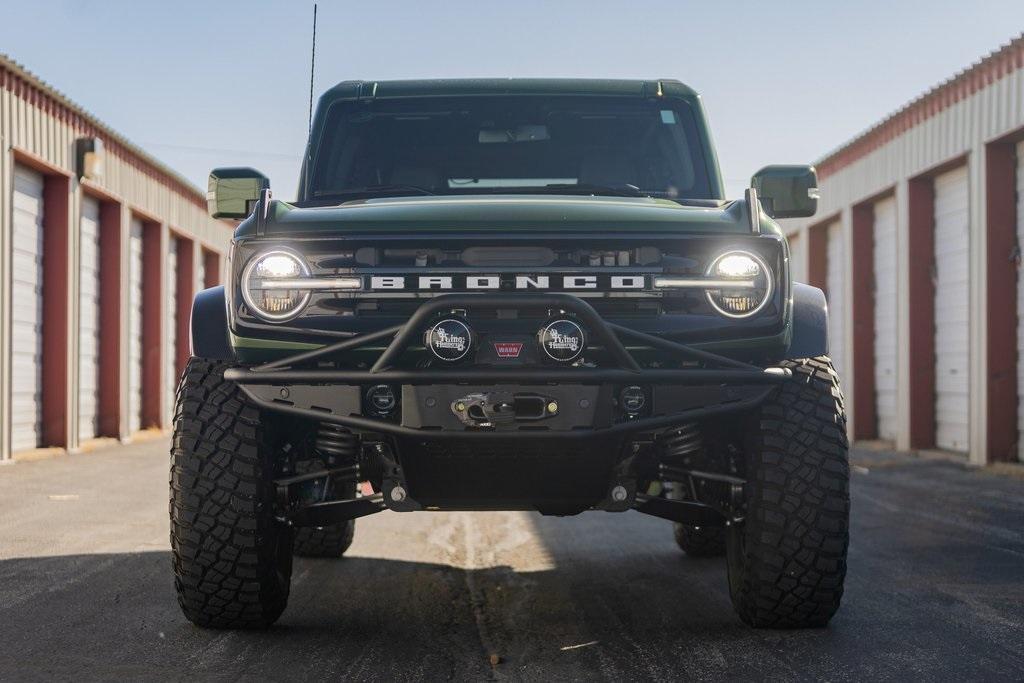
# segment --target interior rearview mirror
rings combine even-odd
[[[812,217],[816,212],[819,195],[816,171],[813,166],[801,165],[772,165],[761,169],[752,178],[751,185],[757,192],[763,208],[772,218]]]
[[[510,129],[498,128],[485,128],[480,130],[478,136],[478,142],[482,144],[535,142],[549,140],[550,138],[548,129],[546,125],[520,125]]]
[[[215,168],[209,175],[207,197],[208,211],[213,218],[243,219],[251,213],[253,203],[259,200],[262,191],[270,187],[269,179],[257,170],[247,167]]]

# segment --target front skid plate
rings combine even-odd
[[[649,387],[651,406],[646,413],[627,420],[614,410],[614,385],[555,384],[549,385],[501,385],[503,391],[552,395],[559,404],[558,414],[549,419],[515,422],[498,429],[465,427],[451,412],[451,400],[470,393],[468,389],[489,389],[479,385],[404,385],[402,397],[412,399],[413,406],[401,406],[402,422],[364,415],[361,388],[355,385],[313,384],[279,385],[242,383],[241,388],[261,409],[302,418],[339,424],[359,432],[383,433],[432,441],[445,440],[467,441],[514,438],[521,440],[565,438],[576,439],[600,438],[666,428],[685,422],[752,410],[775,388],[762,384],[656,385]]]

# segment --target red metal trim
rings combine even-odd
[[[827,230],[829,223],[819,224],[810,227],[807,232],[808,241],[807,246],[807,255],[808,261],[807,274],[808,284],[826,291],[827,287]]]
[[[129,207],[132,214],[135,218],[141,221],[145,224],[159,224],[163,222],[159,215],[138,207],[134,205],[130,205]]]
[[[63,447],[68,446],[68,418],[67,409],[68,387],[68,321],[70,290],[69,285],[69,180],[66,176],[47,175],[44,180],[43,203],[43,277],[42,406],[42,422],[41,445]]]
[[[967,152],[943,161],[919,173],[916,177],[921,178],[929,178],[933,179],[938,176],[968,164],[970,153]]]
[[[119,196],[86,177],[79,180],[79,186],[83,193],[88,195],[96,199],[101,202],[105,202],[122,203],[123,199]]]
[[[935,444],[935,367],[936,359],[934,333],[935,328],[934,241],[934,185],[931,177],[918,177],[908,183],[908,226],[909,248],[908,271],[909,315],[909,376],[910,448],[932,448]]]
[[[46,176],[58,176],[66,179],[71,177],[71,173],[64,169],[49,162],[41,157],[34,154],[19,147],[12,147],[12,152],[15,162],[19,164],[33,169],[41,173]]]
[[[207,249],[203,249],[204,269],[204,288],[208,288],[216,286],[220,284],[220,255],[213,251]]]
[[[193,240],[177,237],[178,242],[177,251],[178,256],[176,285],[176,304],[175,369],[177,377],[181,377],[190,354],[190,321],[192,304],[195,292],[194,251],[197,245]]]
[[[100,205],[100,339],[98,427],[100,436],[120,437],[120,422],[121,330],[122,317],[121,304],[121,263],[123,246],[121,236],[122,209],[120,204],[104,200]]]
[[[871,274],[869,283],[862,282],[853,287],[852,296],[853,345],[852,352],[852,376],[854,391],[854,414],[853,435],[855,439],[871,439],[877,437],[877,431],[874,342],[875,332],[875,279],[873,270],[874,256],[874,204],[861,204],[852,207],[852,263],[861,265],[861,271]]]
[[[141,424],[143,428],[162,426],[161,406],[163,395],[161,379],[163,337],[161,332],[163,323],[161,315],[164,285],[164,269],[161,245],[162,225],[146,221],[143,227],[142,338],[142,399]]]
[[[1017,419],[1018,397],[1017,366],[1017,285],[1019,261],[1017,254],[1016,159],[1015,149],[1012,142],[988,144],[985,149],[987,238],[986,258],[987,394],[987,456],[990,461],[1016,461],[1018,437]]]

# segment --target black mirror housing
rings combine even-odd
[[[757,192],[765,212],[774,218],[786,218],[809,217],[816,213],[819,194],[816,169],[812,166],[804,165],[773,165],[762,168],[752,178],[751,185]]]
[[[242,219],[250,214],[253,202],[258,201],[263,190],[270,189],[270,180],[257,170],[247,167],[227,167],[214,169],[209,176],[207,196],[208,212],[214,218]]]

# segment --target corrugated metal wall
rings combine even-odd
[[[80,274],[98,268],[97,244],[81,244],[95,237],[80,225],[83,208],[95,224],[95,204],[103,206],[101,213],[113,219],[94,227],[107,233],[116,259],[102,276],[114,278],[120,300],[108,302],[118,321],[116,330],[102,329],[99,335],[117,335],[112,348],[121,350],[120,357],[102,359],[98,384],[115,379],[114,389],[108,390],[107,404],[120,412],[114,418],[118,438],[131,438],[129,415],[138,415],[141,407],[129,404],[129,379],[135,368],[129,368],[129,225],[133,216],[144,220],[159,237],[158,242],[166,252],[170,230],[195,246],[187,252],[198,260],[204,254],[218,254],[217,267],[223,269],[232,227],[208,217],[203,193],[112,131],[18,65],[0,55],[0,460],[12,457],[12,391],[17,379],[14,372],[15,307],[29,304],[13,294],[16,271],[25,270],[24,257],[15,248],[13,200],[16,168],[61,181],[48,186],[45,206],[57,208],[47,214],[45,230],[66,249],[66,283],[42,283],[68,290],[48,295],[48,321],[57,321],[56,332],[67,336],[59,358],[43,358],[43,363],[61,369],[50,376],[65,378],[67,386],[51,390],[51,399],[57,396],[57,406],[49,405],[49,415],[63,421],[56,429],[55,445],[74,449],[95,429],[79,422],[80,416],[102,423],[89,405],[80,405],[83,390],[101,395],[104,391],[81,378],[79,356],[96,352],[88,344],[102,315],[88,305],[93,292],[83,293]],[[100,137],[105,147],[104,169],[100,179],[77,181],[75,164],[74,140],[84,137]],[[165,325],[169,317],[164,303],[155,313]],[[37,436],[35,445],[51,445]],[[164,386],[154,390],[166,397]],[[30,445],[28,438],[17,447]]]
[[[955,410],[964,412],[966,445],[944,432],[941,444],[969,451],[972,462],[983,463],[994,457],[989,452],[992,441],[989,397],[996,374],[989,371],[993,359],[988,357],[991,301],[1000,294],[988,291],[990,263],[1003,269],[1013,254],[987,254],[991,231],[1004,229],[995,216],[988,215],[994,184],[1004,182],[1002,177],[987,177],[986,165],[997,146],[1014,144],[1024,136],[1024,39],[1017,40],[908,106],[819,163],[821,196],[817,218],[784,222],[787,231],[806,244],[808,230],[839,214],[846,245],[850,245],[853,209],[876,202],[880,196],[890,195],[895,203],[895,284],[886,282],[886,287],[895,287],[896,327],[895,332],[896,364],[895,415],[885,417],[887,423],[873,430],[894,436],[897,448],[911,448],[911,371],[914,366],[910,342],[911,308],[922,304],[910,300],[910,273],[915,263],[937,263],[936,253],[912,253],[909,232],[911,184],[925,178],[929,183],[945,172],[961,166],[967,194],[964,217],[967,233],[966,250],[955,257],[964,276],[958,294],[964,300],[955,307],[965,315],[967,366],[960,377],[970,399],[957,402]],[[852,431],[858,416],[853,415],[858,369],[853,366],[853,301],[855,283],[871,282],[876,288],[879,279],[871,264],[857,263],[844,272],[841,293],[830,292],[830,297],[843,297],[843,340],[833,345],[843,356],[838,362],[844,369],[844,386]],[[942,292],[935,303],[940,322],[950,315],[953,303]],[[797,272],[808,272],[813,267],[807,262],[794,267]],[[794,252],[807,259],[815,258],[807,250]],[[934,247],[939,251],[948,247],[945,239]],[[877,404],[880,411],[889,401],[887,396]]]

